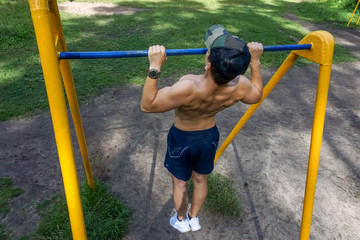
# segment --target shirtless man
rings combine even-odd
[[[198,214],[207,196],[207,175],[211,173],[214,167],[214,159],[219,139],[219,133],[215,123],[216,114],[240,101],[247,104],[257,103],[261,100],[263,87],[260,71],[260,58],[264,49],[261,43],[252,42],[247,44],[239,38],[230,34],[220,25],[214,25],[207,30],[205,37],[205,43],[208,49],[205,59],[205,73],[201,75],[185,75],[177,82],[171,86],[158,90],[157,82],[161,68],[167,59],[164,46],[157,45],[149,47],[148,56],[150,65],[143,91],[141,103],[141,110],[148,113],[164,112],[175,109],[174,125],[170,129],[167,142],[168,146],[164,165],[171,174],[173,185],[173,197],[176,214],[170,218],[170,225],[181,232],[195,231],[200,229]],[[191,208],[187,212],[188,200],[187,181],[192,178],[194,186]],[[243,75],[250,64],[251,71],[250,80]]]

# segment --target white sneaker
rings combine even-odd
[[[185,232],[189,232],[191,229],[189,225],[189,223],[188,218],[186,218],[181,221],[179,221],[177,217],[177,213],[175,213],[170,219],[170,225],[179,231],[183,233]]]
[[[192,231],[196,231],[201,229],[201,227],[199,223],[199,218],[197,217],[192,217],[190,221],[189,213],[187,211],[187,217],[189,224],[190,227]]]

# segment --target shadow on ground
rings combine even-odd
[[[302,206],[305,182],[318,70],[317,66],[312,65],[305,67],[293,67],[284,77],[228,148],[216,164],[215,171],[235,180],[245,208],[242,222],[211,215],[203,210],[200,214],[202,231],[180,235],[167,224],[172,213],[171,180],[163,165],[167,131],[172,124],[173,113],[155,114],[143,114],[139,108],[141,89],[133,86],[107,90],[82,108],[82,113],[90,156],[101,158],[98,172],[111,187],[113,194],[127,203],[135,214],[126,239],[298,239],[302,212]],[[331,81],[313,216],[311,239],[348,239],[360,236],[358,227],[360,204],[359,126],[360,110],[356,100],[360,90],[360,81],[355,81],[354,76],[359,76],[359,63],[334,65]],[[31,119],[0,122],[0,143],[1,177],[10,177],[15,185],[24,189],[25,193],[11,200],[11,211],[4,221],[9,228],[21,235],[35,228],[39,218],[35,211],[35,205],[63,189],[50,117],[45,114]],[[246,110],[247,106],[239,104],[219,114],[217,120],[222,142]],[[84,174],[76,143],[74,147],[80,176]],[[263,72],[265,83],[275,71],[267,70]]]

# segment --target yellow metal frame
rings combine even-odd
[[[70,65],[68,60],[58,60],[58,51],[67,51],[57,4],[56,0],[29,0],[30,9],[34,26],[43,72],[48,98],[60,163],[67,202],[72,233],[74,239],[87,239],[79,188],[76,168],[75,163],[69,123],[62,81],[63,80],[64,85],[78,139],[79,144],[87,177],[90,188],[94,188],[94,181],[89,160],[88,154],[82,122]]]
[[[354,15],[357,9],[360,2],[360,0],[358,0],[357,4],[351,16],[349,21],[348,22],[347,26],[349,26],[350,22],[351,22]],[[358,21],[357,19],[356,25],[359,23],[360,17],[359,15]]]
[[[89,186],[94,189],[94,182],[78,103],[70,64],[69,60],[59,60],[58,53],[67,51],[62,25],[56,0],[29,0],[30,9],[33,21],[46,87],[55,136],[66,196],[73,239],[86,239],[86,233],[74,156],[72,142],[63,86],[64,85],[73,120]],[[334,44],[334,39],[330,33],[323,31],[316,31],[306,36],[299,44],[312,44],[312,49],[292,51],[264,88],[263,97],[260,103],[252,105],[243,116],[227,138],[216,154],[214,162],[217,160],[244,125],[296,60],[300,56],[320,64],[312,134],[309,158],[307,178],[305,190],[302,222],[301,226],[300,239],[309,239],[312,214],[320,152],[331,69]]]
[[[72,116],[75,129],[77,136],[85,170],[88,182],[90,186],[93,190],[95,186],[88,154],[87,146],[80,113],[73,77],[69,60],[60,60],[59,66],[63,81]],[[49,0],[49,10],[51,15],[51,19],[52,31],[54,35],[55,45],[57,52],[66,52],[67,48],[63,31],[57,3],[56,0]]]
[[[299,56],[306,58],[320,65],[318,80],[318,84],[315,104],[313,125],[308,165],[307,178],[305,190],[300,239],[309,239],[312,214],[319,161],[321,144],[325,117],[326,104],[327,100],[330,78],[333,54],[334,46],[334,38],[330,33],[323,31],[316,31],[311,33],[301,40],[298,44],[312,44],[312,48],[309,50],[300,50],[292,51],[264,88],[263,93],[263,98],[259,103],[251,105],[220,147],[216,154],[214,162],[216,162],[218,159],[248,120],[265,99],[288,70],[294,63]]]

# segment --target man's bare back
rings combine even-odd
[[[188,91],[192,93],[188,98],[187,103],[175,109],[175,114],[174,125],[181,130],[190,131],[207,129],[213,127],[215,124],[215,117],[217,113],[233,105],[245,97],[251,87],[250,81],[245,76],[239,76],[227,84],[219,86],[211,80],[206,78],[205,75],[184,75],[178,82],[188,86]]]

